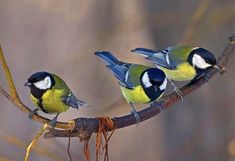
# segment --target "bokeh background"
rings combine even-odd
[[[58,117],[60,121],[66,121],[78,117],[115,116],[124,115],[130,112],[130,108],[121,95],[115,78],[106,70],[104,65],[93,53],[97,50],[109,50],[116,54],[120,59],[130,62],[147,64],[143,57],[132,55],[129,50],[138,47],[145,47],[155,49],[159,49],[178,44],[189,44],[201,46],[207,48],[217,56],[223,51],[228,41],[227,37],[235,33],[235,0],[205,0],[198,1],[176,0],[172,1],[160,0],[118,0],[114,1],[106,0],[67,0],[0,0],[0,41],[21,98],[30,107],[34,108],[29,98],[29,90],[23,85],[29,75],[34,72],[44,70],[60,75],[67,83],[79,98],[87,102],[92,106],[78,110],[72,109]],[[115,161],[157,161],[206,161],[210,160],[217,161],[235,161],[235,71],[234,58],[232,58],[224,76],[217,75],[204,86],[186,97],[161,114],[136,126],[129,127],[115,131],[109,145],[110,160]],[[42,125],[37,122],[29,120],[26,114],[20,111],[0,94],[0,161],[20,161],[24,158],[26,147]],[[59,138],[51,139],[45,139],[41,138],[35,151],[31,153],[30,160],[37,161],[64,161],[69,159],[66,151],[68,139]],[[83,144],[73,137],[71,144],[71,153],[74,160],[83,160]],[[2,70],[0,70],[0,85],[7,88]],[[92,159],[94,161],[94,135],[90,143]],[[139,110],[146,106],[138,104]],[[52,117],[39,113],[50,118]]]

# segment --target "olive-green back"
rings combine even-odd
[[[128,72],[129,72],[127,81],[131,83],[135,86],[141,85],[140,84],[140,77],[143,72],[144,71],[149,68],[153,68],[148,66],[143,65],[139,65],[135,64],[131,66],[130,67],[130,68]]]
[[[67,85],[61,78],[54,74],[52,74],[52,75],[55,80],[55,84],[52,89],[60,89],[64,90],[64,95],[68,95],[70,92],[70,90]]]
[[[186,62],[191,51],[195,49],[191,46],[187,46],[185,45],[183,46],[178,46],[172,47],[172,48],[169,52],[170,61],[171,59],[174,62],[176,66],[184,62]]]

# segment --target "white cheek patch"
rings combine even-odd
[[[129,76],[129,72],[128,70],[125,76],[125,82],[127,82]]]
[[[145,87],[147,88],[152,86],[152,83],[150,82],[148,72],[145,72],[142,78],[142,81]]]
[[[167,64],[170,64],[169,55],[167,52],[166,56]]]
[[[52,82],[51,84],[51,80],[49,76],[48,75],[45,79],[38,82],[34,83],[35,87],[40,88],[38,89],[43,89],[43,90],[51,88]]]
[[[166,88],[167,82],[167,78],[165,78],[164,83],[163,81],[162,85],[159,86],[160,91],[161,90],[165,90]]]
[[[195,66],[201,69],[204,69],[211,66],[210,64],[206,63],[206,62],[200,55],[196,54],[195,54],[192,59],[193,66]]]

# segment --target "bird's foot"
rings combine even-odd
[[[161,113],[163,110],[164,112],[164,108],[162,104],[162,101],[157,102],[156,100],[154,101],[149,105],[152,107],[159,107]]]
[[[138,125],[140,121],[140,118],[137,111],[134,109],[132,109],[131,114],[133,114],[136,120],[136,124],[138,124],[135,126],[139,126]]]
[[[177,87],[174,87],[174,90],[181,99],[183,102],[183,94],[181,90]]]
[[[55,124],[56,124],[59,113],[57,114],[56,115],[50,122],[50,125],[53,130],[55,126]]]
[[[206,71],[203,75],[203,77],[205,81],[205,82],[209,82],[210,76]]]
[[[52,119],[54,120],[50,121],[50,125],[52,129],[54,128],[57,121],[58,120]]]
[[[173,87],[174,92],[178,93],[177,94],[182,100],[183,102],[183,94],[181,90],[175,85],[174,81],[170,80],[171,83]]]
[[[32,119],[33,115],[37,114],[37,111],[40,109],[35,109],[31,111],[28,116],[29,119]]]

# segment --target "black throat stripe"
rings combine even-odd
[[[39,98],[38,101],[38,103],[37,103],[40,109],[41,110],[45,113],[48,113],[48,111],[44,108],[42,98]]]

